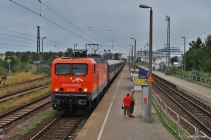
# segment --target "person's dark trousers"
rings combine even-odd
[[[134,102],[131,102],[130,107],[130,113],[132,114],[134,110]]]

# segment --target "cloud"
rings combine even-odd
[[[5,51],[10,50],[21,50],[32,51],[36,50],[36,44],[37,26],[42,26],[40,31],[41,37],[46,36],[45,45],[46,51],[55,51],[64,50],[68,47],[73,47],[74,44],[78,44],[82,47],[87,43],[100,43],[102,49],[111,49],[113,42],[114,49],[123,51],[127,54],[130,47],[129,44],[133,43],[130,37],[136,38],[137,42],[137,50],[143,49],[149,38],[149,9],[142,9],[138,7],[141,3],[137,0],[66,0],[59,1],[57,0],[46,1],[48,0],[42,0],[41,8],[39,1],[15,0],[14,1],[23,5],[33,11],[44,16],[47,20],[7,0],[2,0],[0,7],[0,26],[9,29],[22,33],[20,34],[6,31],[0,28],[0,33],[7,33],[11,35],[16,35],[27,38],[27,34],[35,37],[29,37],[32,41],[5,36],[0,34],[0,38],[5,38],[21,42],[29,47],[22,47],[21,43],[9,41],[11,42],[0,39],[0,49]],[[188,0],[184,1],[180,0],[161,0],[157,1],[149,0],[143,0],[142,3],[152,7],[153,11],[153,44],[154,48],[162,48],[166,42],[167,23],[165,20],[166,15],[170,16],[171,20],[171,45],[183,48],[183,41],[180,36],[187,36],[187,42],[191,40],[193,36],[198,36],[202,33],[210,30],[211,19],[209,18],[211,1],[209,0],[203,0],[203,2],[196,0]],[[3,43],[13,44],[17,46],[2,45]],[[62,16],[58,16],[55,12],[59,13]],[[211,32],[207,32],[204,36]]]

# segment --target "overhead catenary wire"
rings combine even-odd
[[[3,40],[13,42],[22,43],[31,44],[35,44],[33,43],[26,42],[13,40],[10,39],[0,38],[0,40]]]
[[[93,37],[78,27],[71,22],[63,16],[48,6],[40,0],[38,0],[40,3],[41,4],[45,6],[45,7],[49,9],[53,12],[58,16],[60,17],[67,22],[73,26],[80,31],[85,34],[89,37],[96,41],[96,42],[100,42],[99,43],[101,42],[97,40]]]
[[[0,33],[2,35],[8,36],[21,39],[32,41],[37,41],[35,40],[27,39],[27,38],[13,35],[8,34],[4,33]]]
[[[203,32],[202,32],[198,34],[192,35],[188,37],[187,35],[186,40],[190,40],[195,38],[199,38],[197,37],[202,38],[201,36],[210,32],[211,32],[211,29],[208,30]],[[177,41],[172,43],[172,45],[174,45],[177,47],[183,45],[184,45],[183,39],[182,41],[181,39]],[[176,44],[177,45],[175,45],[175,44]]]
[[[206,34],[210,32],[211,32],[211,29],[207,30],[203,32],[197,34],[191,35],[186,36],[186,40],[190,40],[200,37],[198,38],[202,38],[202,35]],[[183,46],[184,45],[184,41],[180,39],[178,39],[178,40],[171,43],[171,46],[180,47],[178,46]],[[163,43],[159,44],[155,44],[154,46],[162,46],[165,44]]]
[[[4,38],[0,38],[0,40],[2,40],[12,42],[28,44],[28,45],[30,44],[32,45],[36,43],[36,39],[35,37],[33,41],[33,39],[29,39],[24,37],[17,36],[3,33],[0,33],[1,35],[8,36],[13,38],[17,38],[22,40],[21,41],[9,39]],[[2,45],[8,45],[6,46],[10,45],[14,46],[23,47],[23,45],[15,44],[5,43],[1,42]],[[54,42],[52,43],[45,43],[45,46],[54,46],[55,41],[47,40],[50,42]],[[70,44],[60,43],[62,42],[57,42],[57,46],[59,46],[61,48],[67,48],[62,46],[61,45],[63,44],[67,46],[68,45]],[[30,42],[25,42],[28,41]]]
[[[12,47],[14,46],[21,47],[27,47],[29,46],[21,45],[14,44],[4,43],[0,42],[0,44],[5,45]]]
[[[75,36],[79,36],[78,37],[83,39],[89,42],[89,43],[93,43],[93,42],[89,40],[84,37],[77,34],[70,30],[55,22],[42,15],[41,12],[39,15],[38,13],[33,11],[26,7],[18,3],[13,1],[14,0],[9,0],[12,2],[18,5],[19,6],[20,6],[25,9],[28,10],[33,13],[52,23],[65,30],[75,35]],[[59,16],[61,17],[76,28],[85,34],[93,39],[98,42],[100,47],[102,47],[102,43],[99,41],[98,41],[94,38],[79,28],[75,25],[73,24],[65,18],[59,14],[54,10],[48,6],[47,5],[43,5],[50,9]],[[42,2],[38,0],[40,3]]]
[[[98,42],[100,47],[104,47],[103,46],[102,44],[104,43],[102,43],[90,35],[85,32],[81,29],[75,25],[63,16],[51,8],[44,3],[40,1],[42,0],[38,0],[40,3],[41,4],[43,5],[52,11],[58,16],[62,18],[64,20],[70,24],[83,33],[89,37],[97,42]],[[91,42],[93,43],[92,40]]]
[[[180,40],[180,36],[179,35],[178,39],[174,40],[176,39],[172,40],[173,41],[172,45],[182,45],[183,43],[181,39]],[[41,12],[45,12],[43,11],[39,10],[41,11],[37,10],[38,11],[38,15],[40,15]],[[42,10],[46,9],[45,8],[43,4],[42,5]],[[41,3],[45,2],[44,5],[45,3],[45,6],[47,1],[41,1],[43,2]],[[31,6],[29,6],[24,3],[24,6],[25,4],[28,8]],[[162,47],[164,43],[160,43],[160,47],[162,44]],[[186,35],[187,39],[189,39],[188,35],[187,37]],[[120,39],[116,37],[116,40]],[[47,6],[50,6],[48,4],[47,2]],[[55,21],[59,23],[56,19]],[[181,36],[186,36],[184,34]],[[69,30],[74,31],[76,30],[71,30],[71,29]],[[68,30],[69,28],[68,29],[65,25],[64,28],[65,26]],[[117,41],[116,44],[114,45],[117,45]],[[46,17],[49,18],[49,16]],[[84,35],[83,35],[83,36],[87,37]],[[156,45],[158,45],[157,42]],[[173,42],[176,41],[175,43]],[[16,0],[12,0],[14,1]],[[63,25],[62,23],[61,25]],[[80,34],[79,32],[78,34]],[[103,45],[105,45],[104,43]]]
[[[12,2],[25,9],[33,13],[38,16],[39,16],[48,21],[54,24],[67,31],[87,41],[92,43],[93,42],[84,37],[80,35],[79,35],[72,31],[57,23],[46,17],[41,14],[42,10],[41,12],[41,5],[45,6],[46,7],[52,11],[58,16],[59,16],[64,20],[79,30],[83,33],[90,37],[96,41],[99,42],[99,46],[103,48],[104,49],[102,46],[103,43],[102,43],[98,41],[94,38],[82,30],[71,22],[64,17],[62,16],[57,12],[48,6],[40,0],[37,1],[40,3],[40,10],[39,12],[41,13],[38,13],[24,6],[23,5],[12,0],[9,0]],[[131,24],[126,24],[129,25],[133,25]],[[118,25],[113,25],[116,26],[120,26]]]
[[[9,29],[2,27],[0,27],[2,29],[12,32],[20,34],[24,36],[35,37],[35,36],[23,33]]]
[[[89,40],[80,35],[79,35],[74,32],[70,30],[55,22],[49,19],[41,14],[39,14],[36,12],[18,3],[12,0],[10,0],[10,1],[19,6],[33,13],[38,16],[39,16],[46,20],[59,27],[76,36],[84,40],[92,43],[93,42]]]
[[[19,36],[7,34],[5,33],[1,33],[0,31],[0,34],[7,36],[13,37],[21,39],[28,40],[36,42],[36,36],[31,35],[23,33],[13,30],[2,27],[0,27],[2,29],[12,32],[17,33],[23,35],[21,36],[21,37]],[[60,45],[61,44],[69,45],[71,43],[65,43],[59,42],[57,41]],[[27,36],[33,38],[34,38],[34,40],[26,38],[25,37],[25,36]],[[45,39],[50,42],[54,42],[56,41],[49,40],[50,39]],[[24,36],[24,37],[22,37],[22,36]]]

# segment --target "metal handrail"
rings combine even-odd
[[[166,105],[156,93],[153,93],[152,98],[152,102],[154,106],[155,106],[157,110],[160,114],[162,118],[165,122],[173,131],[176,134],[183,140],[190,139],[197,140],[201,138],[205,138],[211,140],[211,138],[204,133],[205,132],[199,131],[199,129],[182,117],[177,113]],[[194,133],[188,132],[187,128],[185,128],[184,123],[189,126],[193,131],[194,129]],[[182,121],[183,123],[181,123]]]
[[[203,83],[209,85],[211,85],[211,79],[210,78],[202,77],[195,75],[188,74],[183,72],[177,71],[171,71],[171,74],[173,74],[187,79],[197,82]]]

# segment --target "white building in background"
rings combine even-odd
[[[153,67],[155,67],[155,69],[162,68],[162,67],[167,65],[168,56],[169,52],[167,47],[162,48],[164,49],[159,49],[155,51],[153,51],[153,56],[152,61],[153,59]],[[182,64],[182,60],[183,52],[177,47],[170,47],[170,58],[177,57],[179,62],[178,61],[178,66],[181,66]],[[149,51],[147,50],[140,50],[142,51],[137,51],[137,55],[136,55],[138,60],[148,62],[149,60]]]
[[[176,57],[180,58],[178,57],[182,57],[183,53],[178,47],[170,47],[170,58]],[[156,51],[159,55],[160,53],[162,57],[168,57],[169,49],[168,47],[164,47],[163,49],[159,49]]]
[[[4,60],[6,56],[4,55],[6,54],[0,53],[0,59]]]

